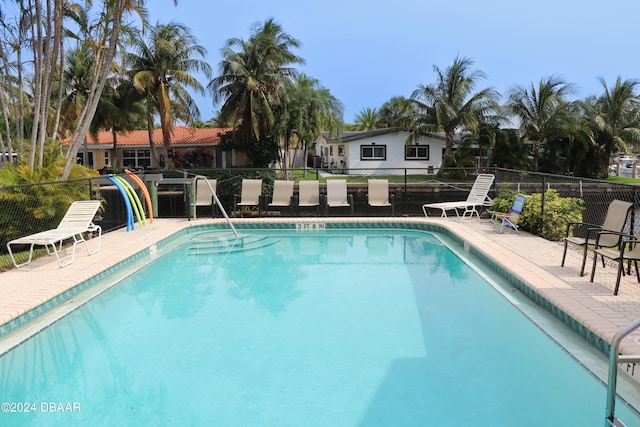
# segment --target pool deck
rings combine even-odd
[[[326,222],[381,222],[431,223],[444,227],[463,239],[470,245],[480,249],[511,274],[526,283],[537,292],[609,343],[617,331],[640,317],[640,287],[634,274],[622,278],[619,295],[613,296],[617,270],[613,267],[602,268],[601,263],[597,269],[594,283],[588,281],[593,258],[588,259],[585,277],[580,277],[581,252],[574,249],[568,251],[565,267],[560,267],[563,245],[558,242],[552,242],[524,232],[517,234],[510,232],[498,234],[488,222],[475,219],[461,221],[436,218],[331,218],[233,219],[234,223],[249,222]],[[184,219],[157,219],[152,223],[128,232],[123,229],[107,233],[103,236],[101,249],[97,254],[89,256],[82,246],[77,247],[75,262],[61,269],[53,257],[40,258],[25,266],[0,273],[0,327],[60,294],[180,230],[193,225],[217,222],[222,220],[202,219],[188,221]],[[640,331],[631,335],[623,343],[621,350],[627,354],[640,354]],[[89,244],[93,245],[97,242],[90,239]]]

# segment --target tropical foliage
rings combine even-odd
[[[165,24],[159,24],[152,28],[148,43],[142,38],[137,38],[137,42],[134,46],[135,53],[127,53],[126,60],[128,72],[134,85],[147,99],[147,114],[158,113],[163,137],[163,154],[165,159],[169,159],[169,151],[171,147],[172,131],[176,114],[172,109],[177,109],[189,124],[193,125],[200,114],[199,110],[188,89],[204,94],[204,88],[191,73],[200,72],[209,78],[212,68],[203,60],[207,50],[200,45],[187,27],[177,23]]]
[[[379,111],[375,108],[365,108],[359,112],[359,114],[355,117],[355,121],[353,125],[348,129],[355,131],[366,131],[386,127],[382,125],[382,117]]]
[[[0,15],[0,167],[17,152],[21,167],[7,169],[27,180],[50,177],[49,146],[68,137],[62,170],[56,165],[57,178],[70,178],[88,136],[104,129],[113,133],[113,160],[117,162],[118,131],[147,128],[153,165],[158,164],[152,131],[158,123],[162,131],[163,161],[179,158],[171,152],[172,129],[177,121],[200,127],[223,127],[232,129],[222,146],[246,151],[252,166],[271,166],[279,159],[286,175],[289,148],[310,149],[323,132],[339,136],[342,130],[408,129],[408,143],[428,134],[441,134],[445,139],[445,165],[467,166],[482,158],[481,166],[500,166],[605,178],[611,154],[638,150],[640,141],[639,82],[618,77],[612,85],[601,79],[603,94],[582,100],[572,98],[574,85],[555,76],[545,77],[536,83],[513,85],[503,99],[493,88],[480,86],[487,76],[469,58],[457,57],[446,67],[434,66],[435,81],[418,84],[408,99],[398,94],[379,106],[363,106],[351,125],[343,123],[343,105],[319,81],[298,69],[306,62],[295,52],[302,44],[273,19],[253,24],[247,38],[232,37],[223,44],[217,75],[205,60],[206,51],[188,27],[175,22],[148,26],[145,0],[113,0],[84,3],[63,2],[52,0],[16,0],[17,16]],[[217,115],[204,123],[192,94],[208,91],[212,98]],[[197,78],[205,77],[206,87]]]
[[[277,148],[276,114],[274,110],[282,101],[281,97],[283,89],[293,84],[299,72],[290,66],[304,63],[303,59],[294,54],[291,50],[300,47],[300,42],[283,31],[282,27],[271,18],[262,24],[256,24],[248,40],[234,38],[227,40],[222,51],[223,59],[219,65],[220,75],[209,82],[208,86],[215,102],[223,103],[220,112],[223,117],[233,118],[234,128],[232,139],[234,143],[246,145],[265,145]],[[253,166],[264,166],[276,159],[256,155],[265,150],[253,150]]]
[[[567,97],[573,87],[555,76],[541,80],[537,87],[533,84],[528,88],[517,85],[510,91],[507,107],[511,113],[520,120],[520,128],[523,133],[523,137],[532,142],[533,146],[534,162],[538,162],[540,146],[555,138],[561,138],[568,135],[568,127],[571,122],[571,116]]]
[[[536,193],[527,198],[520,217],[519,222],[522,229],[533,233],[538,234],[548,240],[559,241],[565,236],[568,222],[582,222],[582,215],[584,201],[580,198],[561,197],[556,190],[551,189],[544,192],[544,204],[542,202],[542,193]],[[542,210],[544,205],[544,212]]]
[[[342,127],[343,106],[328,90],[320,85],[319,81],[301,73],[294,84],[285,86],[283,91],[282,102],[276,110],[277,133],[282,141],[281,145],[283,156],[282,164],[286,175],[287,160],[286,155],[289,148],[302,148],[304,157],[307,158],[307,150],[313,147],[315,142],[325,130],[331,133],[338,133]]]
[[[411,118],[414,113],[414,107],[410,99],[408,99],[402,96],[396,96],[383,104],[379,111],[379,119],[383,127],[394,128],[408,128],[411,122]]]
[[[437,83],[427,85],[421,84],[411,95],[415,107],[413,120],[410,126],[410,142],[422,135],[442,131],[445,135],[445,147],[444,158],[449,157],[454,146],[457,133],[462,130],[477,133],[481,124],[497,120],[498,99],[499,94],[491,88],[475,90],[479,80],[486,77],[482,71],[472,69],[473,61],[467,58],[456,57],[452,65],[443,70],[434,66],[437,77]]]

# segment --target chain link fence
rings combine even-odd
[[[519,192],[527,195],[538,194],[544,194],[549,190],[555,190],[560,197],[580,198],[583,202],[582,220],[586,223],[595,224],[602,224],[606,215],[609,204],[615,199],[621,200],[633,203],[632,213],[626,224],[625,233],[637,235],[640,230],[640,224],[637,217],[640,204],[640,186],[571,176],[546,174],[497,168],[491,172],[496,174],[496,192],[506,191]],[[545,221],[551,221],[555,214],[545,203],[544,195],[541,200],[542,217],[539,229],[543,227]],[[583,236],[587,228],[583,227],[573,229],[575,235]]]
[[[275,179],[289,179],[295,182],[294,191],[297,195],[299,182],[305,180],[319,180],[321,203],[326,196],[326,181],[330,179],[346,179],[349,193],[353,198],[353,213],[350,208],[314,209],[266,209],[266,205],[259,209],[236,211],[235,215],[288,216],[294,215],[307,216],[392,216],[392,209],[385,207],[370,207],[367,200],[369,178],[387,179],[394,204],[393,212],[397,216],[423,216],[422,204],[444,201],[465,200],[478,173],[493,173],[496,177],[490,197],[495,197],[504,192],[517,192],[529,195],[544,193],[552,188],[562,197],[572,197],[584,200],[583,221],[601,225],[611,200],[617,199],[633,202],[635,206],[640,206],[638,186],[566,176],[545,174],[497,168],[481,170],[473,169],[362,169],[340,170],[300,169],[284,171],[271,169],[235,169],[192,169],[181,171],[148,171],[137,173],[148,189],[152,200],[151,209],[155,218],[176,218],[211,217],[213,210],[208,206],[195,206],[195,176],[201,176],[217,180],[216,192],[226,212],[231,216],[234,212],[234,202],[241,193],[243,178],[263,179],[262,195],[271,196]],[[12,266],[6,250],[7,241],[45,230],[55,228],[71,203],[76,200],[100,199],[104,202],[94,222],[106,232],[127,226],[128,220],[125,197],[107,176],[102,176],[98,178],[0,187],[0,269],[4,270]],[[136,192],[145,212],[149,212],[149,207],[135,182],[125,175],[119,175],[129,181]],[[554,217],[541,198],[542,213],[540,228]],[[634,210],[627,232],[637,234],[640,227]],[[18,253],[17,262],[23,260]]]

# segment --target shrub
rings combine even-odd
[[[175,151],[170,154],[170,159],[173,161],[176,168],[211,167],[213,162],[213,154],[209,149],[203,148],[198,149],[183,151]]]
[[[0,215],[0,253],[6,253],[6,242],[30,234],[57,227],[72,201],[89,199],[88,181],[82,180],[71,181],[44,183],[37,185],[6,186],[0,189],[0,201],[2,208]]]
[[[518,193],[514,191],[504,190],[496,196],[493,200],[490,210],[498,212],[502,212],[506,213],[513,204],[515,197]]]
[[[545,193],[544,219],[542,216],[542,193],[536,193],[527,198],[520,219],[520,228],[539,235],[547,240],[558,241],[564,237],[568,222],[582,222],[583,200],[579,198],[570,198],[560,197],[556,190],[549,189]],[[539,228],[542,220],[542,229]]]

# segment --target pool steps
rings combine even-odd
[[[213,255],[237,252],[242,252],[261,249],[272,245],[280,241],[267,236],[241,236],[237,238],[224,236],[207,236],[200,235],[196,240],[192,241],[187,250],[189,255]]]

